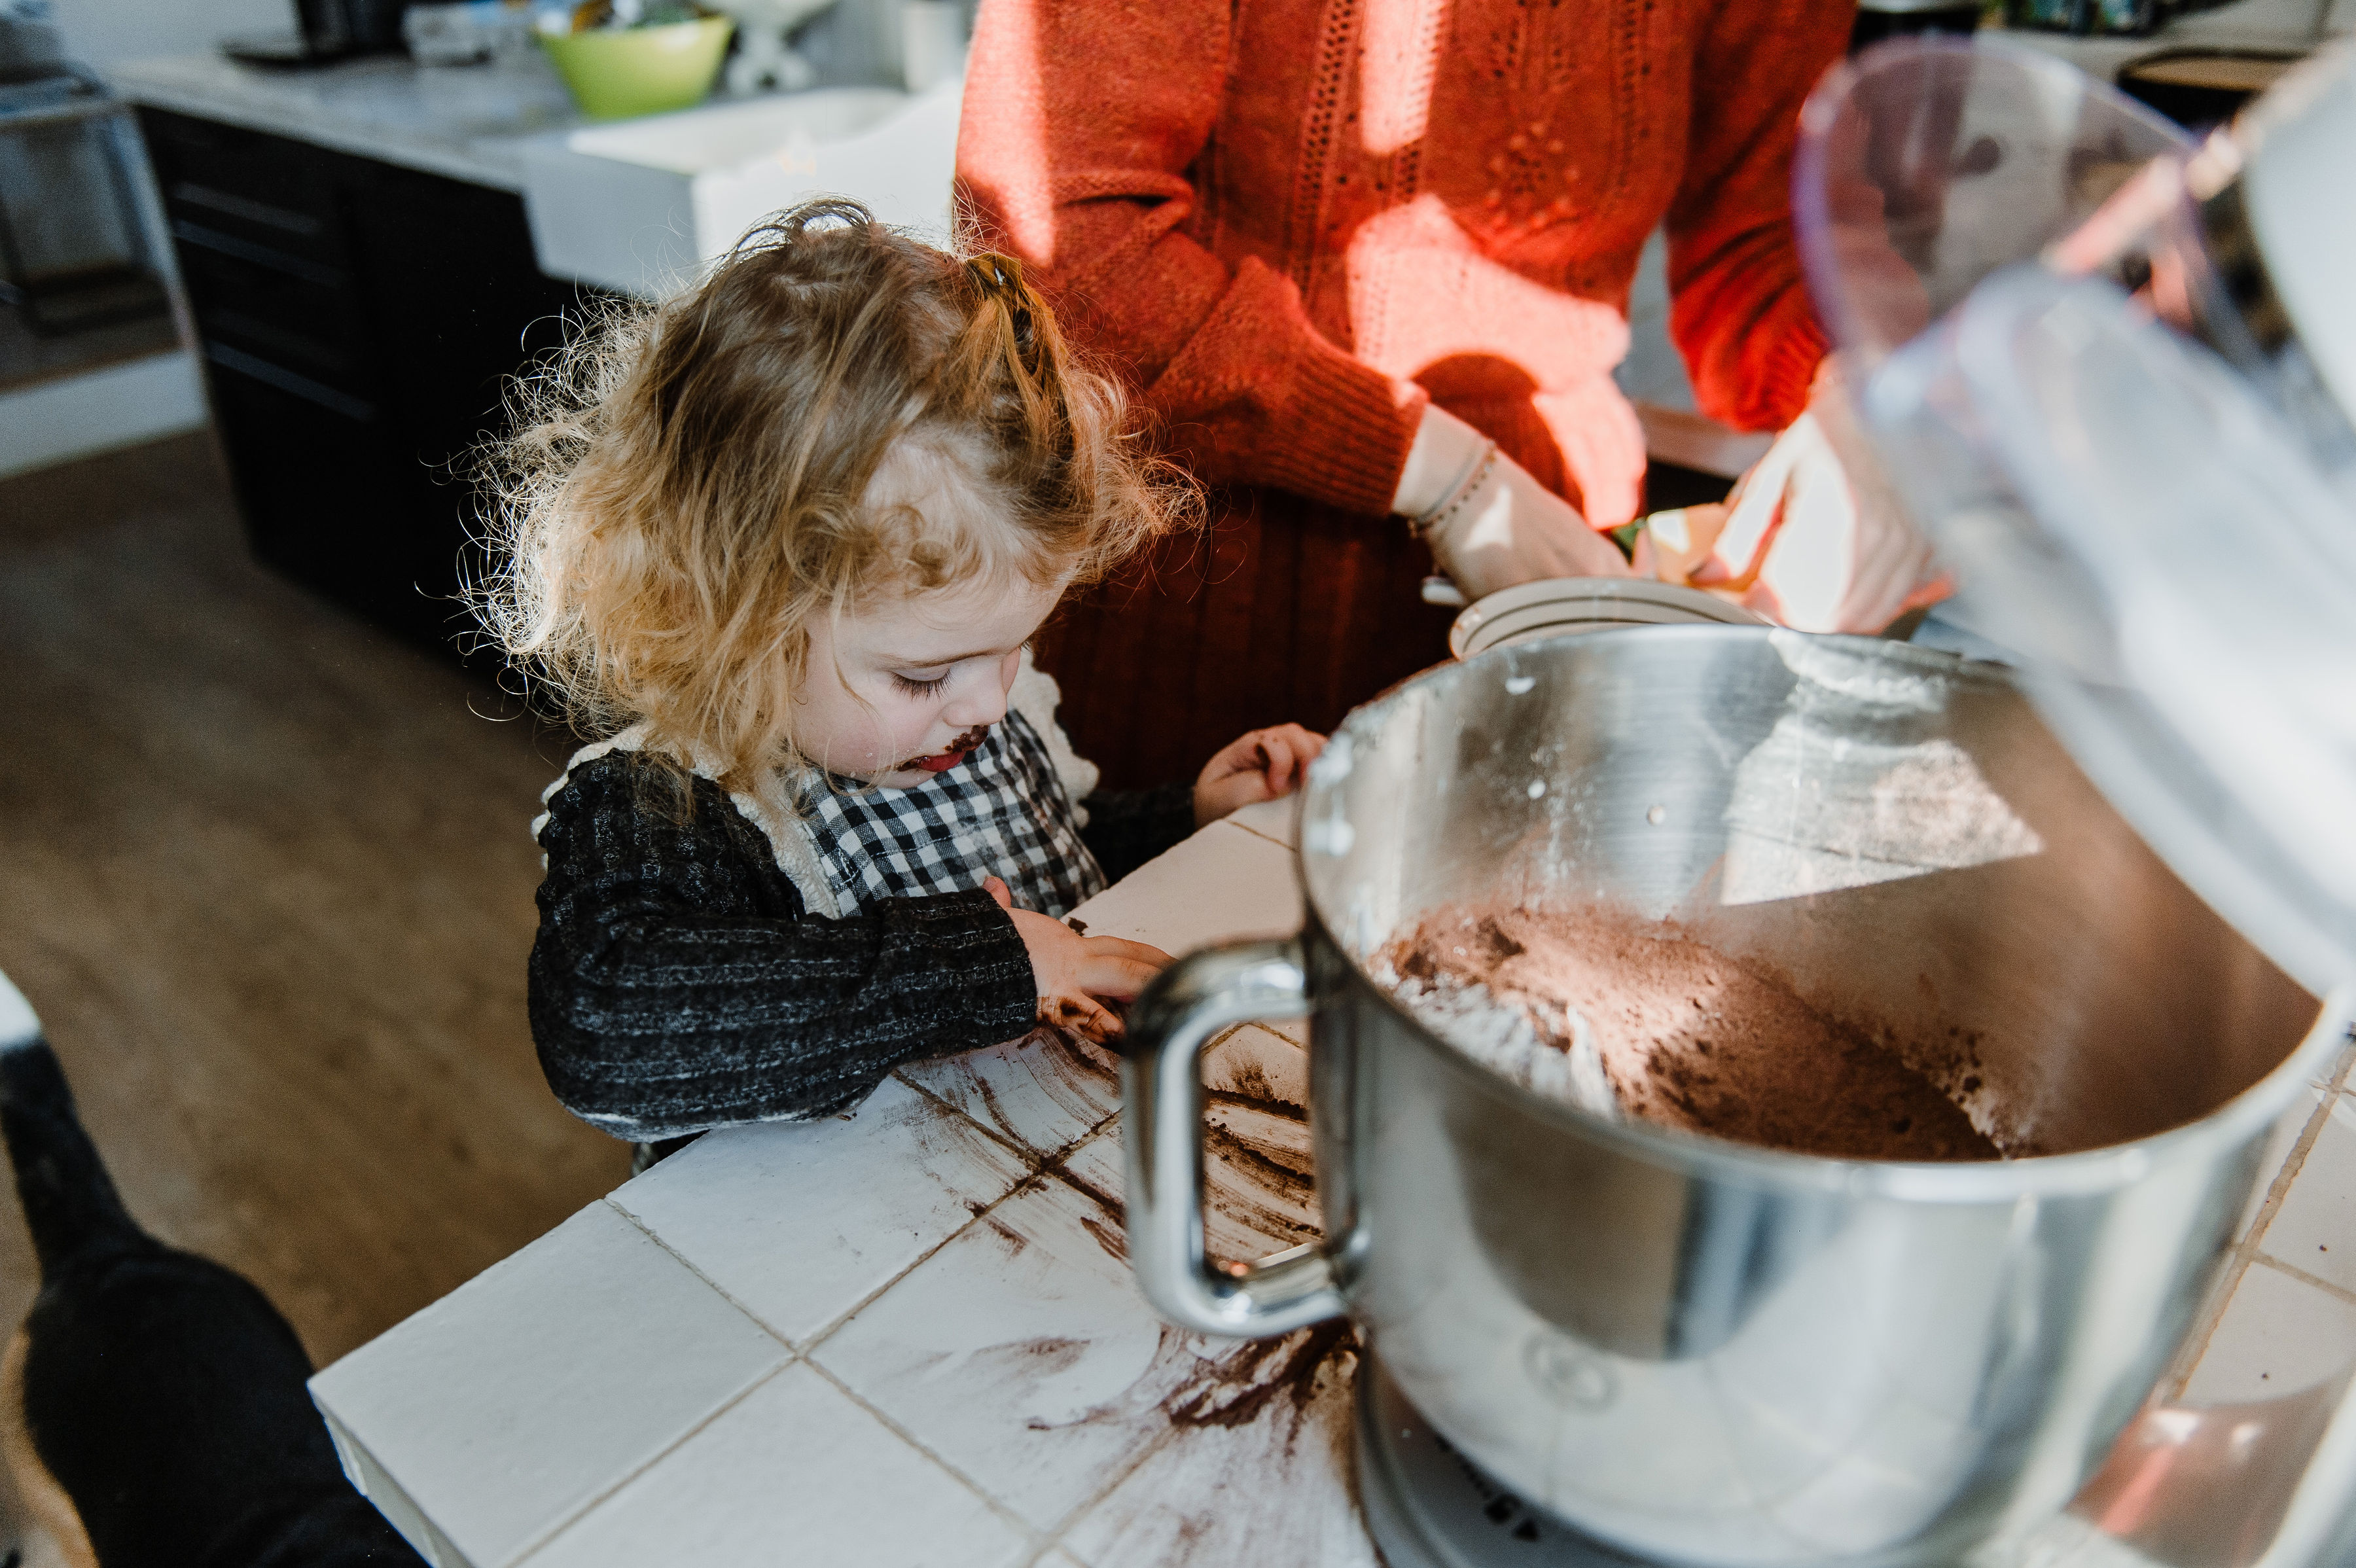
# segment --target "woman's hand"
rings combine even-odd
[[[1590,529],[1580,512],[1501,452],[1478,474],[1490,444],[1477,428],[1435,406],[1427,407],[1395,496],[1393,510],[1414,520],[1437,515],[1425,534],[1436,562],[1471,600],[1523,582],[1551,577],[1630,575],[1618,548]]]
[[[1002,880],[991,875],[982,885],[1001,908],[1009,913],[1023,942],[1033,968],[1038,996],[1037,1020],[1079,1035],[1099,1046],[1119,1037],[1124,1029],[1120,1017],[1098,999],[1125,1004],[1133,1001],[1153,976],[1172,961],[1169,955],[1149,945],[1109,937],[1086,938],[1052,916],[1013,907],[1010,889]]]
[[[1194,788],[1194,814],[1198,828],[1218,820],[1244,806],[1289,795],[1302,784],[1307,768],[1322,752],[1326,738],[1293,724],[1249,732],[1217,753],[1204,768]]]
[[[1688,509],[1687,519],[1695,544],[1687,553],[1664,552],[1665,575],[1719,592],[1785,626],[1810,632],[1878,633],[1907,610],[1935,603],[1952,592],[1952,583],[1937,568],[1930,542],[1916,529],[1878,465],[1828,358],[1816,376],[1807,413],[1782,434],[1721,510]]]

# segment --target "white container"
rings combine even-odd
[[[540,267],[547,273],[648,299],[661,299],[694,280],[756,220],[816,195],[847,195],[866,204],[879,220],[946,243],[963,81],[954,76],[916,95],[882,87],[837,87],[716,103],[680,113],[556,133],[523,144],[524,194]]]
[[[1746,609],[1703,591],[1644,578],[1580,577],[1532,581],[1488,596],[1464,609],[1451,625],[1449,645],[1454,658],[1464,660],[1509,641],[1656,624],[1705,624],[1761,625],[1769,623]]]

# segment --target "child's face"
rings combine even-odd
[[[796,742],[805,754],[832,773],[895,789],[910,788],[958,763],[1006,713],[1008,693],[1019,670],[1021,650],[1052,610],[1062,586],[980,582],[931,594],[897,596],[810,625],[808,669],[793,726]]]

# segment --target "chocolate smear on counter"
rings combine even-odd
[[[1282,1337],[1248,1342],[1217,1362],[1205,1364],[1201,1374],[1162,1400],[1162,1408],[1174,1426],[1235,1428],[1248,1424],[1279,1404],[1290,1404],[1296,1417],[1305,1414],[1315,1396],[1322,1374],[1345,1375],[1355,1367],[1360,1347],[1355,1328],[1347,1320],[1338,1318],[1309,1326]]]
[[[1276,1197],[1305,1203],[1314,1193],[1313,1172],[1289,1162],[1283,1155],[1290,1153],[1254,1143],[1227,1129],[1207,1122],[1204,1130],[1205,1150],[1213,1157],[1240,1169],[1248,1180]]]

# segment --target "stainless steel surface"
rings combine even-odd
[[[1360,1357],[1356,1391],[1356,1457],[1362,1515],[1387,1568],[1615,1568],[1645,1567],[1637,1560],[1579,1534],[1523,1501],[1470,1463],[1423,1419],[1372,1356]]]
[[[1202,1213],[1204,1094],[1197,1061],[1204,1045],[1240,1021],[1302,1016],[1309,1009],[1298,944],[1290,940],[1233,943],[1197,953],[1152,993],[1152,1054],[1123,1058],[1129,1252],[1142,1288],[1164,1316],[1190,1329],[1232,1336],[1277,1334],[1339,1315],[1344,1309],[1330,1260],[1315,1248],[1296,1248],[1234,1273],[1212,1268],[1206,1260]]]
[[[1312,1112],[1331,1280],[1404,1392],[1447,1438],[1504,1485],[1584,1532],[1642,1556],[1731,1568],[1953,1563],[2015,1543],[2064,1506],[2143,1401],[2184,1334],[2254,1181],[2263,1136],[2345,1030],[2345,1002],[2323,1009],[2188,893],[2087,784],[2000,674],[1915,649],[1746,628],[1658,628],[1511,647],[1419,678],[1350,716],[1312,773],[1301,824],[1309,918],[1300,940],[1183,959],[1132,1013],[1126,1066],[1131,1257],[1154,1304],[1180,1323],[1232,1333],[1297,1324],[1331,1299],[1313,1253],[1230,1290],[1201,1261],[1194,1048],[1213,1032],[1305,989],[1313,1012]],[[2067,1155],[1967,1165],[1845,1164],[1596,1120],[1495,1077],[1423,1032],[1365,973],[1366,957],[1435,904],[1493,893],[1575,908],[1600,897],[1683,920],[1726,952],[1775,965],[1814,1005],[1921,1036],[1953,1026],[1984,1036],[1982,1121]]]

